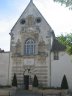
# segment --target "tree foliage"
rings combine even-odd
[[[61,5],[65,4],[67,8],[68,6],[70,10],[71,8],[72,10],[72,0],[55,0],[53,1],[61,3]]]
[[[38,80],[36,74],[34,77],[33,83],[33,87],[38,87]]]
[[[68,89],[68,83],[65,75],[64,74],[61,85],[61,89]]]
[[[12,86],[16,86],[17,88],[17,78],[15,72],[14,75],[12,82]]]
[[[64,35],[66,36],[62,35],[58,37],[57,38],[59,42],[66,46],[66,50],[71,56],[72,54],[72,33],[66,35]]]

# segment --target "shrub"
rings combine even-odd
[[[61,85],[61,89],[68,89],[68,83],[65,75],[64,74]]]
[[[17,78],[15,72],[14,75],[12,82],[12,86],[16,86],[17,88]]]
[[[38,87],[38,80],[36,74],[34,77],[33,83],[33,87]]]

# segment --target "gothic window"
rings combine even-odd
[[[56,50],[54,53],[54,60],[59,60],[59,54]]]
[[[27,40],[26,41],[24,47],[24,54],[27,55],[34,55],[35,53],[35,41],[33,39],[29,39]]]

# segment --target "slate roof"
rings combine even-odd
[[[54,39],[53,42],[51,51],[65,51],[66,48],[67,47],[62,44],[56,39]]]

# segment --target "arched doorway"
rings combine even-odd
[[[24,81],[24,89],[27,90],[31,87],[29,86],[32,85],[32,81],[31,72],[30,73],[31,68],[25,68],[24,71],[23,75]]]
[[[29,89],[29,75],[24,75],[24,89],[27,90]]]

